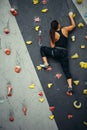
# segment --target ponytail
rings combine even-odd
[[[55,42],[55,32],[58,28],[58,24],[60,24],[55,20],[51,22],[51,28],[49,34],[50,32],[50,37],[53,43]]]

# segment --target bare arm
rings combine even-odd
[[[69,16],[71,24],[70,26],[67,26],[63,28],[67,30],[65,31],[69,31],[68,32],[73,30],[76,26],[73,16],[73,12],[69,12]]]

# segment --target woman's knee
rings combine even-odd
[[[42,57],[46,56],[45,53],[45,46],[41,46],[40,51]]]

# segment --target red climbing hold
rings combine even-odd
[[[9,119],[11,122],[15,120],[14,119],[13,115],[10,115]]]
[[[13,8],[11,8],[10,11],[13,16],[15,16],[19,13]]]
[[[62,75],[63,74],[58,73],[57,75],[56,73],[56,78],[60,79]]]
[[[5,28],[4,31],[4,33],[9,34],[7,33],[11,33],[10,32],[8,28]]]
[[[25,116],[26,116],[27,110],[26,106],[23,106],[22,110]]]
[[[20,73],[21,69],[21,67],[20,66],[16,66],[15,68],[15,72],[18,73]]]
[[[68,114],[67,118],[68,116],[68,119],[70,119],[74,116],[72,114]]]
[[[40,92],[38,95],[42,97],[43,96],[43,92]]]
[[[55,109],[55,107],[54,106],[50,106],[49,109],[52,113]]]
[[[8,85],[7,90],[7,96],[12,96],[12,86],[10,85]]]
[[[10,55],[11,54],[11,50],[7,48],[6,50],[5,48],[5,53],[6,55]]]

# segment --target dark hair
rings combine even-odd
[[[58,27],[58,23],[59,24],[57,20],[53,20],[51,23],[50,34],[50,36],[53,43],[55,39],[55,31],[56,31]]]

